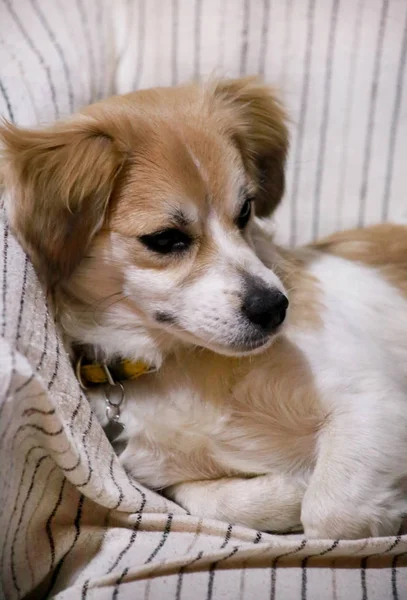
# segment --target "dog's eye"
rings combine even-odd
[[[158,232],[142,236],[139,239],[146,247],[155,252],[162,254],[166,254],[185,251],[190,246],[191,242],[191,238],[185,233],[175,228],[171,228]]]
[[[239,215],[236,222],[239,228],[239,229],[243,230],[246,226],[250,218],[251,214],[253,199],[254,198],[247,198],[244,203],[242,207]]]

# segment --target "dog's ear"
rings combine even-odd
[[[93,236],[102,225],[107,204],[113,188],[115,178],[121,167],[123,159],[112,138],[102,130],[100,125],[91,118],[81,115],[64,123],[60,123],[48,128],[36,130],[21,129],[6,122],[0,129],[0,143],[2,147],[1,167],[5,185],[8,190],[6,197],[6,207],[12,228],[32,260],[37,271],[47,284],[52,285],[70,275],[84,255]]]
[[[229,122],[230,132],[242,155],[245,167],[257,183],[258,189],[255,205],[257,216],[267,216],[271,214],[279,203],[284,193],[285,181],[285,162],[288,149],[288,132],[286,124],[286,116],[272,89],[257,78],[249,77],[240,79],[221,80],[216,83],[214,97],[221,100],[232,112]]]

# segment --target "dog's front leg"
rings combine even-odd
[[[265,531],[285,531],[301,528],[300,521],[301,503],[305,489],[305,484],[293,477],[284,476],[279,474],[258,476],[250,478],[225,478],[217,480],[210,480],[187,482],[174,485],[165,490],[165,494],[188,510],[191,514],[230,522]]]
[[[407,510],[406,482],[407,470],[406,464],[407,442],[407,407],[404,397],[399,404],[388,389],[386,397],[380,398],[380,402],[355,403],[350,410],[342,405],[340,414],[334,414],[320,435],[317,462],[303,501],[301,520],[307,537],[323,539],[352,539],[396,534],[400,526],[402,514]]]

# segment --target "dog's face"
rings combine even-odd
[[[287,136],[282,112],[269,89],[251,79],[217,83],[205,88],[196,86],[148,91],[114,98],[88,108],[85,113],[48,130],[29,132],[7,127],[2,134],[6,149],[5,177],[13,192],[9,207],[13,227],[32,257],[38,270],[48,281],[67,291],[74,302],[88,307],[98,328],[112,328],[126,337],[143,329],[153,332],[156,339],[179,339],[226,354],[236,355],[253,351],[266,345],[283,322],[288,304],[282,284],[274,272],[266,267],[256,255],[251,238],[254,214],[263,215],[270,213],[278,203],[283,192]]]

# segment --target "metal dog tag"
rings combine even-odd
[[[110,419],[104,429],[104,431],[111,444],[121,435],[125,428],[125,426],[119,420],[115,419]]]

